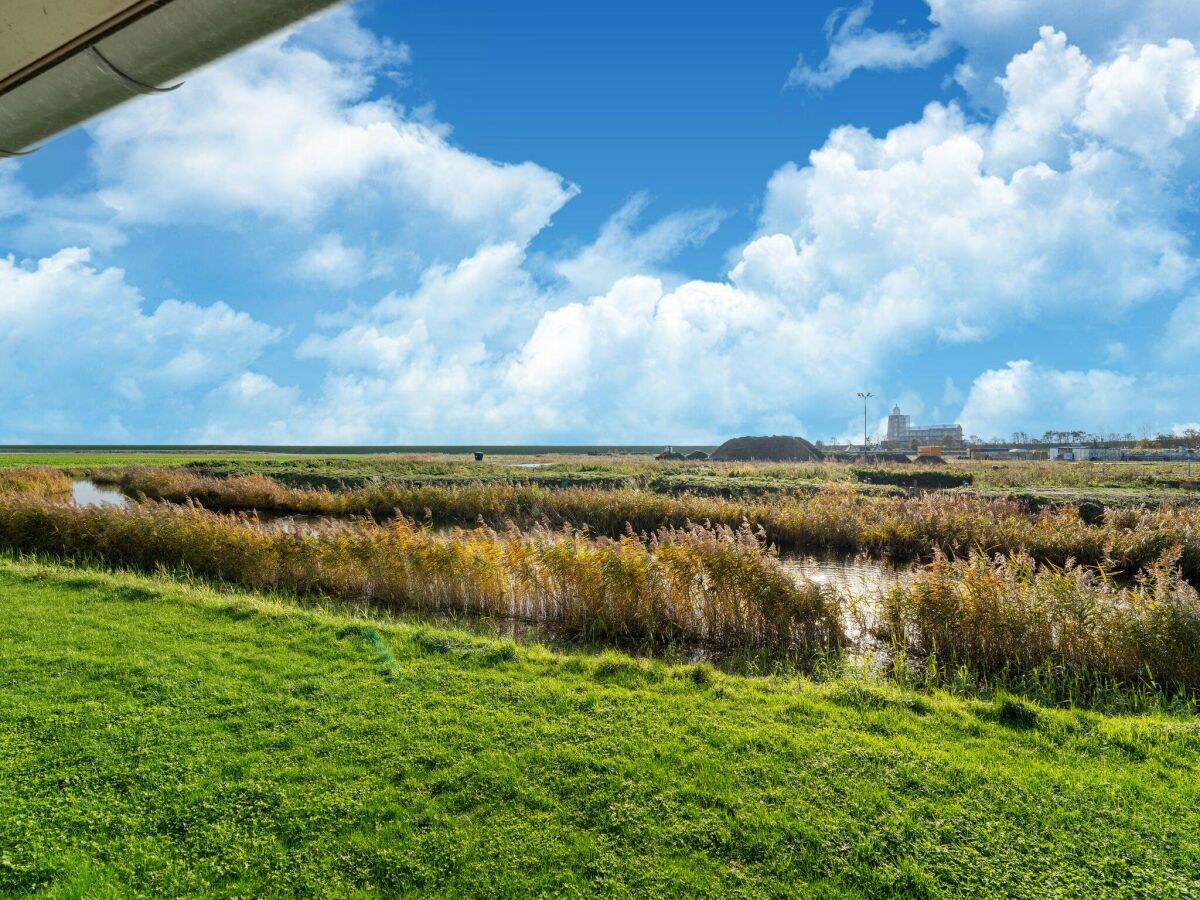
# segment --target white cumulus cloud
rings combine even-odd
[[[1109,63],[1095,63],[1058,32],[1045,28],[1033,46],[1012,59],[1001,84],[1009,101],[992,124],[973,119],[954,104],[931,103],[918,120],[876,136],[861,128],[838,127],[804,165],[783,165],[767,184],[758,235],[740,250],[726,280],[669,279],[641,274],[716,226],[711,212],[676,214],[640,231],[633,224],[643,202],[637,198],[603,227],[595,243],[549,267],[556,279],[547,285],[535,277],[519,243],[487,245],[458,263],[430,266],[414,292],[390,295],[340,331],[308,337],[300,352],[331,367],[321,393],[305,406],[309,431],[363,440],[593,440],[712,439],[740,430],[800,431],[865,383],[885,377],[931,346],[986,341],[1032,321],[1065,326],[1082,313],[1118,321],[1137,306],[1185,292],[1195,273],[1170,186],[1172,169],[1147,166],[1140,150],[1086,118],[1093,90],[1121,59],[1144,60],[1150,48],[1124,51]],[[1112,420],[1136,408],[1137,381],[1117,372],[1058,373],[1023,363],[982,375],[970,391],[965,412],[984,430],[1054,406],[1072,385],[1124,400],[1105,408],[1097,398],[1087,408]],[[1188,54],[1172,52],[1173,65],[1150,69],[1165,85],[1188,75]],[[1168,149],[1188,135],[1169,122],[1162,131]],[[1174,393],[1162,391],[1163,416]]]
[[[5,413],[0,436],[9,441],[55,440],[84,442],[105,438],[116,439],[166,421],[176,430],[188,426],[187,399],[239,373],[280,336],[278,331],[220,303],[204,307],[171,299],[148,310],[140,293],[126,282],[120,269],[93,267],[87,250],[66,249],[47,258],[26,262],[0,257],[0,407]]]
[[[958,50],[965,54],[957,72],[960,83],[983,101],[999,99],[992,80],[1002,74],[1010,59],[1033,43],[1043,25],[1068,33],[1084,53],[1102,58],[1125,46],[1164,42],[1173,37],[1200,42],[1200,6],[1191,0],[959,0],[927,0],[929,29],[904,31],[870,28],[866,23],[873,11],[870,2],[861,4],[827,27],[828,57],[814,68],[799,62],[788,83],[830,87],[863,69],[892,69],[927,66]]]
[[[1139,377],[1104,369],[1062,370],[1024,360],[1016,360],[999,369],[984,371],[973,383],[961,416],[965,431],[985,437],[1006,437],[1016,430],[1038,435],[1046,430],[1124,431],[1141,422],[1168,422],[1179,401],[1180,384],[1147,376]]]
[[[408,61],[408,49],[377,39],[343,9],[263,43],[191,76],[185,89],[146,103],[124,105],[89,126],[102,197],[123,223],[208,222],[226,226],[231,215],[256,217],[297,229],[323,229],[329,221],[340,221],[343,231],[356,222],[364,232],[387,230],[395,245],[430,256],[469,252],[482,243],[529,240],[577,190],[555,174],[532,163],[497,163],[451,144],[447,128],[420,112],[409,111],[376,90],[380,79]],[[326,250],[323,257],[309,260],[318,279],[346,268]]]

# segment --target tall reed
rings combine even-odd
[[[946,494],[929,494],[905,498],[863,496],[851,488],[834,484],[814,494],[775,495],[769,498],[727,498],[690,494],[668,495],[637,489],[552,488],[538,485],[498,482],[446,485],[390,484],[336,491],[289,488],[258,474],[222,479],[167,469],[130,469],[122,484],[128,493],[177,502],[192,499],[211,509],[252,509],[323,515],[369,515],[382,520],[396,513],[442,525],[506,525],[585,523],[595,533],[619,538],[629,527],[640,534],[700,521],[737,529],[745,521],[764,530],[769,541],[783,547],[888,554],[898,558],[931,558],[934,552],[957,557],[976,552],[1016,554],[1025,551],[1041,561],[1064,565],[1070,560],[1092,565],[1108,564],[1132,573],[1152,565],[1165,552],[1179,552],[1179,565],[1187,577],[1200,582],[1200,507],[1163,505],[1152,509],[1109,510],[1101,523],[1089,524],[1070,506],[1031,512],[1019,502]]]
[[[403,517],[386,526],[359,520],[300,534],[265,528],[236,516],[213,513],[191,505],[145,504],[133,509],[79,508],[26,497],[0,499],[0,545],[21,551],[98,559],[113,565],[149,570],[161,566],[185,568],[201,576],[256,588],[314,592],[396,608],[528,617],[555,621],[571,633],[618,641],[704,642],[727,647],[766,647],[800,655],[837,648],[844,642],[837,594],[815,583],[796,584],[749,526],[738,529],[692,525],[661,529],[647,537],[594,538],[585,531],[537,527],[528,532],[481,527],[438,534]]]
[[[889,590],[874,611],[873,628],[878,636],[950,673],[961,666],[980,676],[1027,676],[1050,671],[1059,683],[1089,682],[1098,674],[1127,683],[1200,693],[1200,593],[1183,579],[1174,554],[1166,554],[1140,574],[1133,583],[1118,583],[1102,571],[1071,564],[1064,567],[1038,566],[1028,554],[992,557],[979,553],[954,561],[940,555],[917,575]]]
[[[71,497],[72,481],[67,475],[53,468],[37,466],[26,467],[0,468],[0,495],[20,495],[63,499]]]
[[[26,493],[0,496],[0,546],[20,551],[103,562],[148,571],[162,566],[256,589],[280,589],[402,609],[463,612],[550,620],[567,633],[618,642],[697,642],[729,648],[763,648],[796,656],[818,656],[846,645],[842,602],[835,592],[811,582],[795,584],[751,525],[665,527],[646,536],[594,537],[586,530],[535,526],[528,531],[479,527],[438,532],[401,517],[384,526],[364,519],[336,522],[302,532],[269,528],[243,516],[210,512],[192,504],[144,503],[133,509],[78,507]],[[915,656],[929,672],[973,674],[1011,685],[1013,676],[1048,681],[1052,689],[1097,678],[1150,689],[1200,692],[1200,599],[1178,570],[1178,552],[1159,557],[1132,584],[1122,584],[1091,568],[1038,566],[1029,554],[991,557],[978,552],[956,561],[937,553],[933,562],[889,592],[867,616],[869,629],[896,649],[896,662]]]

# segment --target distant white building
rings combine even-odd
[[[887,442],[907,449],[915,439],[918,445],[941,446],[962,446],[963,432],[961,425],[913,426],[909,415],[902,414],[898,405],[893,408],[892,414],[888,417]]]

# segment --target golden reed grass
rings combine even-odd
[[[618,641],[700,642],[728,647],[766,647],[800,655],[833,649],[844,643],[837,596],[817,583],[795,584],[752,530],[690,525],[661,529],[648,537],[594,538],[585,531],[537,527],[527,532],[480,527],[440,534],[402,517],[385,526],[362,520],[328,525],[302,533],[263,527],[238,516],[213,513],[191,505],[146,504],[134,509],[80,508],[27,495],[0,498],[0,545],[22,552],[97,559],[114,566],[151,570],[161,566],[185,569],[199,576],[259,589],[311,592],[393,608],[535,618],[558,622],[568,633]]]
[[[1200,593],[1183,579],[1173,555],[1165,555],[1129,583],[1119,583],[1101,571],[1072,564],[1065,567],[1038,566],[1027,553],[1011,557],[976,554],[953,561],[940,555],[915,578],[891,589],[874,609],[870,626],[878,636],[925,659],[936,658],[951,669],[962,664],[975,674],[1028,673],[1049,668],[1061,685],[1098,673],[1128,683],[1142,683],[1173,690],[1200,691]]]
[[[0,468],[0,495],[11,494],[65,499],[70,497],[72,489],[72,481],[67,475],[58,470],[47,467],[32,466],[28,467]]]
[[[617,537],[630,528],[641,534],[698,521],[738,529],[744,521],[764,530],[770,542],[789,549],[823,549],[891,555],[897,559],[930,558],[936,552],[957,558],[974,552],[1016,554],[1026,552],[1043,562],[1114,566],[1130,574],[1153,565],[1165,553],[1176,553],[1185,576],[1200,581],[1200,507],[1163,505],[1156,508],[1110,509],[1100,524],[1088,524],[1071,505],[1032,512],[1016,501],[933,493],[907,498],[865,496],[851,488],[834,484],[816,493],[735,499],[689,494],[669,495],[641,489],[553,488],[529,484],[498,482],[445,485],[391,484],[335,491],[288,488],[262,475],[212,479],[177,469],[135,468],[127,472],[121,485],[131,495],[180,502],[191,499],[210,509],[248,509],[322,515],[367,515],[383,520],[396,513],[440,525],[486,524],[490,526],[585,523],[593,533]]]
[[[365,519],[329,523],[308,531],[273,529],[239,515],[210,512],[192,504],[145,503],[133,509],[79,508],[47,498],[35,489],[0,495],[0,546],[22,552],[98,560],[110,565],[150,571],[163,566],[254,589],[315,593],[397,609],[522,617],[557,622],[567,634],[617,642],[694,642],[729,648],[767,648],[797,656],[821,654],[845,646],[843,598],[824,586],[793,582],[752,526],[666,526],[646,536],[595,537],[586,529],[535,527],[529,530],[476,528],[436,532],[403,516],[384,526]],[[1133,583],[1119,583],[1093,568],[1039,566],[1029,554],[991,557],[977,552],[957,561],[940,555],[880,599],[866,622],[875,635],[921,658],[984,675],[1049,672],[1061,682],[1096,673],[1126,683],[1200,692],[1200,599],[1178,570],[1178,550],[1153,561]]]

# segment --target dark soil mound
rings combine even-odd
[[[948,465],[942,457],[929,454],[917,456],[914,462],[921,465],[942,466]]]
[[[743,436],[726,441],[712,453],[711,458],[715,460],[811,461],[818,461],[824,458],[823,453],[812,444],[803,438],[791,436]]]
[[[696,450],[686,455],[686,460],[693,461],[700,461],[709,459],[707,452]]]

